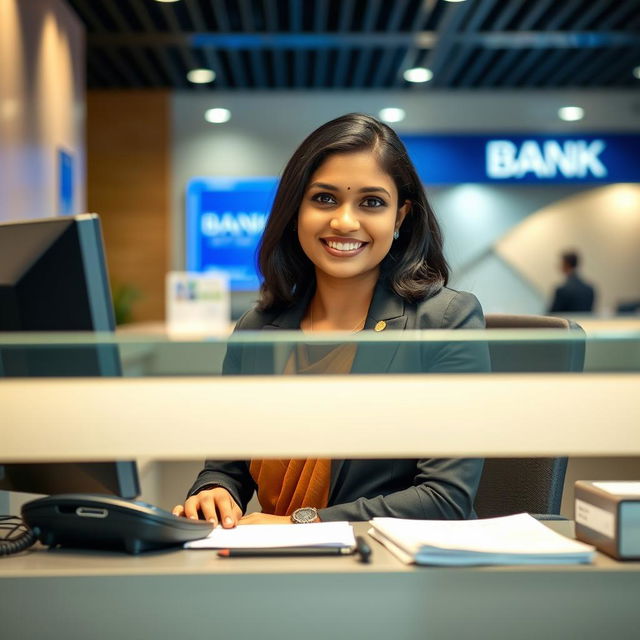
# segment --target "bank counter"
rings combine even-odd
[[[141,465],[195,460],[304,457],[369,458],[557,456],[610,458],[640,457],[640,332],[633,329],[572,335],[554,331],[473,331],[309,336],[276,332],[194,340],[138,336],[3,335],[0,342],[5,379],[0,382],[1,462],[56,462],[137,459]],[[593,565],[436,568],[404,565],[372,539],[373,563],[361,564],[353,557],[219,559],[212,551],[165,550],[133,557],[116,552],[35,548],[0,560],[0,617],[3,637],[47,638],[248,637],[497,638],[582,637],[637,638],[637,604],[640,591],[640,562],[617,562],[599,553]],[[354,345],[354,374],[293,375],[283,374],[296,349],[330,349],[341,343]],[[61,361],[93,363],[90,375],[78,376],[78,371],[54,371]],[[566,535],[573,535],[573,523],[569,520],[546,523]],[[479,364],[483,351],[492,356],[494,372]],[[355,523],[357,531],[366,535],[367,523]],[[15,504],[15,493],[2,506]]]

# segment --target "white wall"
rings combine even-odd
[[[57,151],[61,148],[73,156],[74,212],[84,211],[86,206],[85,185],[84,90],[84,30],[79,20],[63,0],[0,0],[0,221],[55,216],[58,212],[59,177]],[[21,498],[15,495],[15,503],[9,501],[9,494],[0,491],[0,513],[17,513]]]
[[[503,237],[496,245],[496,253],[511,266],[547,300],[552,296],[551,283],[558,280],[558,256],[563,249],[574,247],[580,248],[583,259],[580,269],[585,278],[596,285],[596,308],[604,315],[612,315],[620,302],[640,299],[640,184],[616,184],[592,188],[549,204],[534,213]],[[548,260],[549,254],[556,259]]]
[[[293,150],[311,130],[333,117],[355,110],[375,114],[384,106],[400,106],[408,113],[404,121],[394,126],[399,133],[528,132],[542,133],[599,132],[638,132],[637,91],[437,92],[418,88],[408,92],[291,92],[278,95],[262,92],[195,94],[183,92],[174,94],[172,108],[173,138],[171,260],[173,269],[184,268],[184,190],[188,179],[197,176],[230,176],[279,175]],[[602,309],[613,306],[621,283],[605,264],[611,256],[620,256],[619,245],[610,244],[590,257],[591,242],[582,247],[572,240],[570,230],[548,246],[536,245],[533,268],[544,275],[544,281],[532,278],[502,250],[506,238],[537,212],[591,189],[588,185],[503,186],[463,185],[442,187],[426,185],[445,233],[445,253],[453,268],[452,286],[476,293],[487,312],[541,313],[548,307],[550,291],[562,279],[557,269],[559,240],[584,251],[589,274],[602,291],[612,292]],[[583,106],[587,116],[580,122],[566,123],[557,119],[557,108],[571,103]],[[218,105],[232,110],[232,120],[222,125],[211,125],[202,118],[205,110]],[[640,278],[623,286],[640,296]],[[584,220],[574,217],[571,224],[584,224]]]
[[[62,148],[73,157],[74,212],[84,211],[86,206],[85,186],[84,111],[84,53],[85,49],[84,30],[79,20],[63,0],[0,0],[0,221],[51,216],[58,214],[59,175],[57,151]]]

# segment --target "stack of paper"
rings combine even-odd
[[[388,518],[374,518],[371,522],[372,528],[368,533],[383,544],[405,563],[452,566],[522,564],[565,564],[588,563],[593,560],[594,547],[568,538],[555,532],[528,514],[524,513],[505,517],[462,521],[423,520],[411,520]]]
[[[355,547],[355,540],[352,526],[347,522],[326,522],[326,523],[258,525],[242,525],[229,530],[218,526],[205,538],[188,542],[183,546],[194,549],[243,549],[307,547]]]

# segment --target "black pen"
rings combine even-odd
[[[219,550],[217,554],[220,557],[280,557],[303,556],[325,556],[346,555],[353,554],[354,550],[350,547],[303,547],[250,548],[224,549]]]
[[[369,563],[371,559],[372,552],[371,548],[363,536],[356,536],[356,550],[360,557],[360,561],[363,563]]]

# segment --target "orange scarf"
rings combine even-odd
[[[298,508],[307,506],[322,508],[327,507],[330,484],[331,461],[327,459],[251,460],[250,472],[258,488],[258,497],[263,513],[278,515],[290,515]],[[285,369],[284,374],[320,374],[327,373],[342,374],[350,372],[356,349],[355,344],[344,344],[325,352],[316,362],[311,361],[307,347],[298,345],[288,360]]]
[[[330,474],[331,464],[329,459],[317,459],[293,460],[252,460],[250,467],[250,472],[258,487],[258,496],[263,513],[278,515],[291,515],[295,510],[304,506],[313,506],[317,508],[327,507],[330,482]]]

